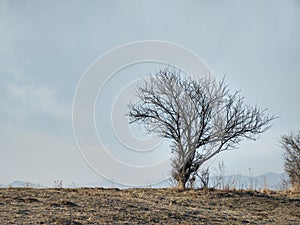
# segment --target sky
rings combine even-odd
[[[174,43],[189,49],[199,56],[213,72],[217,79],[222,79],[225,75],[232,91],[240,90],[247,103],[269,109],[269,113],[279,117],[273,123],[273,127],[256,141],[243,141],[236,150],[221,153],[207,165],[213,166],[223,160],[228,174],[242,174],[249,175],[249,167],[254,175],[270,172],[282,173],[282,150],[278,143],[280,136],[292,130],[300,130],[300,87],[300,0],[279,1],[281,0],[251,1],[230,0],[196,1],[82,1],[12,1],[0,0],[0,172],[0,184],[6,184],[18,180],[28,181],[45,185],[52,185],[55,180],[61,180],[66,184],[84,184],[102,182],[101,174],[109,178],[108,170],[122,177],[131,173],[100,159],[95,159],[95,163],[104,163],[105,171],[95,171],[76,143],[72,122],[72,107],[77,88],[84,74],[99,57],[118,46],[137,41],[150,40],[159,40]],[[148,138],[141,127],[129,126],[123,130],[126,119],[122,110],[134,95],[130,91],[135,81],[144,76],[153,74],[163,65],[156,63],[142,63],[126,67],[115,73],[99,94],[95,108],[95,125],[97,133],[111,153],[121,161],[136,166],[145,166],[168,160],[170,156],[168,144],[155,137]],[[124,141],[130,141],[124,133],[129,131],[136,137],[134,144],[140,145],[136,140],[145,139],[153,144],[151,150],[145,150],[143,145],[138,146],[138,151],[128,150]],[[159,176],[167,176],[171,167],[165,166],[161,169]],[[153,170],[150,177],[154,179],[158,171]],[[147,176],[141,172],[136,172],[135,176]],[[113,109],[120,106],[124,107],[119,111]],[[143,151],[150,153],[145,157]]]

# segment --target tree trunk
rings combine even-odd
[[[177,187],[178,189],[182,189],[182,190],[186,189],[186,182],[187,182],[185,178],[179,178],[179,180],[177,182]]]

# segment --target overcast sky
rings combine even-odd
[[[11,1],[0,0],[0,162],[0,185],[17,180],[29,181],[47,185],[52,185],[54,180],[62,180],[67,184],[74,182],[78,184],[98,182],[103,179],[86,164],[76,146],[72,128],[72,103],[77,85],[85,70],[100,56],[111,49],[129,42],[144,40],[161,40],[179,44],[193,51],[203,59],[220,80],[224,75],[232,90],[240,90],[248,103],[269,109],[269,113],[279,117],[272,128],[264,134],[255,142],[243,141],[238,150],[223,153],[210,163],[214,163],[224,159],[227,173],[249,174],[249,167],[257,175],[272,171],[282,173],[282,151],[278,145],[279,136],[293,130],[300,129],[300,87],[300,0],[287,0],[243,1],[239,0],[221,1],[84,1]],[[104,105],[116,100],[112,96],[138,77],[155,73],[159,65],[152,64],[133,67],[120,71],[106,88],[102,103],[100,99],[96,108],[98,113],[96,118],[98,134],[105,136],[106,144],[116,151],[119,143],[115,138],[111,138],[109,128],[111,120],[100,113],[108,113],[111,106]],[[152,160],[159,161],[167,156],[170,152],[159,152]],[[123,151],[115,153],[126,158],[127,153]],[[130,79],[125,76],[129,73],[134,75]],[[115,168],[108,168],[117,172],[123,174]],[[139,159],[136,164],[144,164]]]

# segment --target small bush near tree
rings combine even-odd
[[[280,141],[281,145],[281,146],[284,150],[284,156],[283,154],[284,162],[284,167],[285,171],[289,177],[289,180],[293,190],[298,191],[300,191],[300,129],[297,133],[292,132],[288,133],[290,134],[284,135],[282,136]]]

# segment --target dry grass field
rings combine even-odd
[[[262,193],[254,191],[241,191],[205,190],[190,190],[182,191],[174,189],[128,189],[124,190],[114,189],[92,188],[60,189],[4,188],[0,190],[0,224],[300,224],[300,195],[287,193]]]

